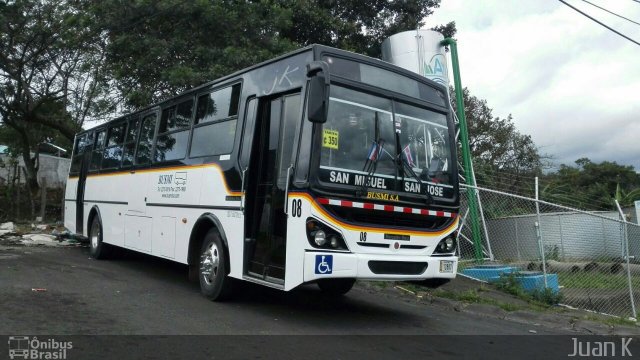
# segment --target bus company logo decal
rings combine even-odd
[[[34,336],[33,337],[25,336],[9,336],[8,343],[9,355],[9,359],[66,359],[68,354],[67,351],[73,349],[73,343],[70,341],[60,341],[50,338],[43,340],[41,340]]]
[[[315,260],[315,274],[320,274],[324,275],[328,274],[332,274],[333,262],[333,256],[331,255],[316,255]]]
[[[399,201],[399,197],[400,196],[387,193],[377,192],[367,192],[367,194],[366,198],[371,199],[383,200],[392,201]]]
[[[186,192],[187,188],[187,172],[176,172],[172,174],[159,174],[158,177],[157,188],[157,192],[161,193],[161,198],[180,198],[181,193]]]

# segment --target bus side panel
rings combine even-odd
[[[84,220],[86,225],[84,233],[88,235],[90,224],[88,224],[89,216],[93,207],[96,206],[99,210],[102,223],[103,242],[119,246],[124,246],[124,215],[126,210],[128,197],[127,175],[89,175],[86,182],[84,213]]]
[[[222,225],[227,241],[230,258],[230,276],[236,278],[242,278],[243,268],[243,250],[244,226],[243,215],[240,209],[240,193],[229,189],[229,185],[227,184],[222,172],[217,164],[213,164],[203,172],[200,193],[200,206],[210,205],[214,208],[221,207],[225,209],[215,210],[211,211],[218,219]],[[186,245],[183,249],[187,250]]]

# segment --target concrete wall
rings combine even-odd
[[[556,259],[567,260],[614,258],[619,258],[623,256],[623,245],[624,227],[620,222],[607,220],[587,213],[569,212],[541,214],[541,223],[540,230],[546,256]],[[536,226],[537,218],[535,214],[488,220],[487,225],[493,253],[497,259],[514,260],[534,260],[540,258]],[[631,256],[640,257],[640,227],[630,224],[628,228],[630,251]],[[598,215],[608,217],[615,220],[619,219],[618,212],[597,212]]]
[[[71,161],[71,159],[58,157],[46,154],[40,154],[40,165],[38,173],[38,179],[46,178],[47,188],[64,188],[65,186]],[[13,172],[13,168],[8,164],[9,160],[9,156],[5,154],[0,154],[0,185],[6,184],[9,176],[12,176]],[[18,161],[19,166],[24,166],[24,163],[20,157]],[[21,183],[24,183],[24,174],[21,174]]]

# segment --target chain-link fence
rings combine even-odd
[[[521,271],[537,271],[547,279],[556,279],[563,304],[594,311],[626,317],[636,317],[635,305],[640,303],[640,225],[629,222],[624,210],[588,212],[525,197],[488,189],[463,187],[461,204],[462,226],[459,236],[459,254],[461,258],[461,269],[477,264],[476,253],[474,243],[481,243],[483,259],[514,267]],[[481,206],[475,217],[469,212],[467,199],[476,189]],[[476,221],[480,234],[472,234],[472,221]]]

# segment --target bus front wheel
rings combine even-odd
[[[232,280],[228,275],[228,260],[224,247],[224,245],[218,233],[215,229],[211,229],[205,236],[201,247],[199,267],[199,279],[201,291],[203,295],[211,300],[218,301],[226,300],[230,297],[232,288]]]
[[[338,296],[343,295],[350,291],[354,285],[356,280],[352,278],[338,278],[334,279],[324,279],[318,280],[317,284],[323,293],[330,295]]]

